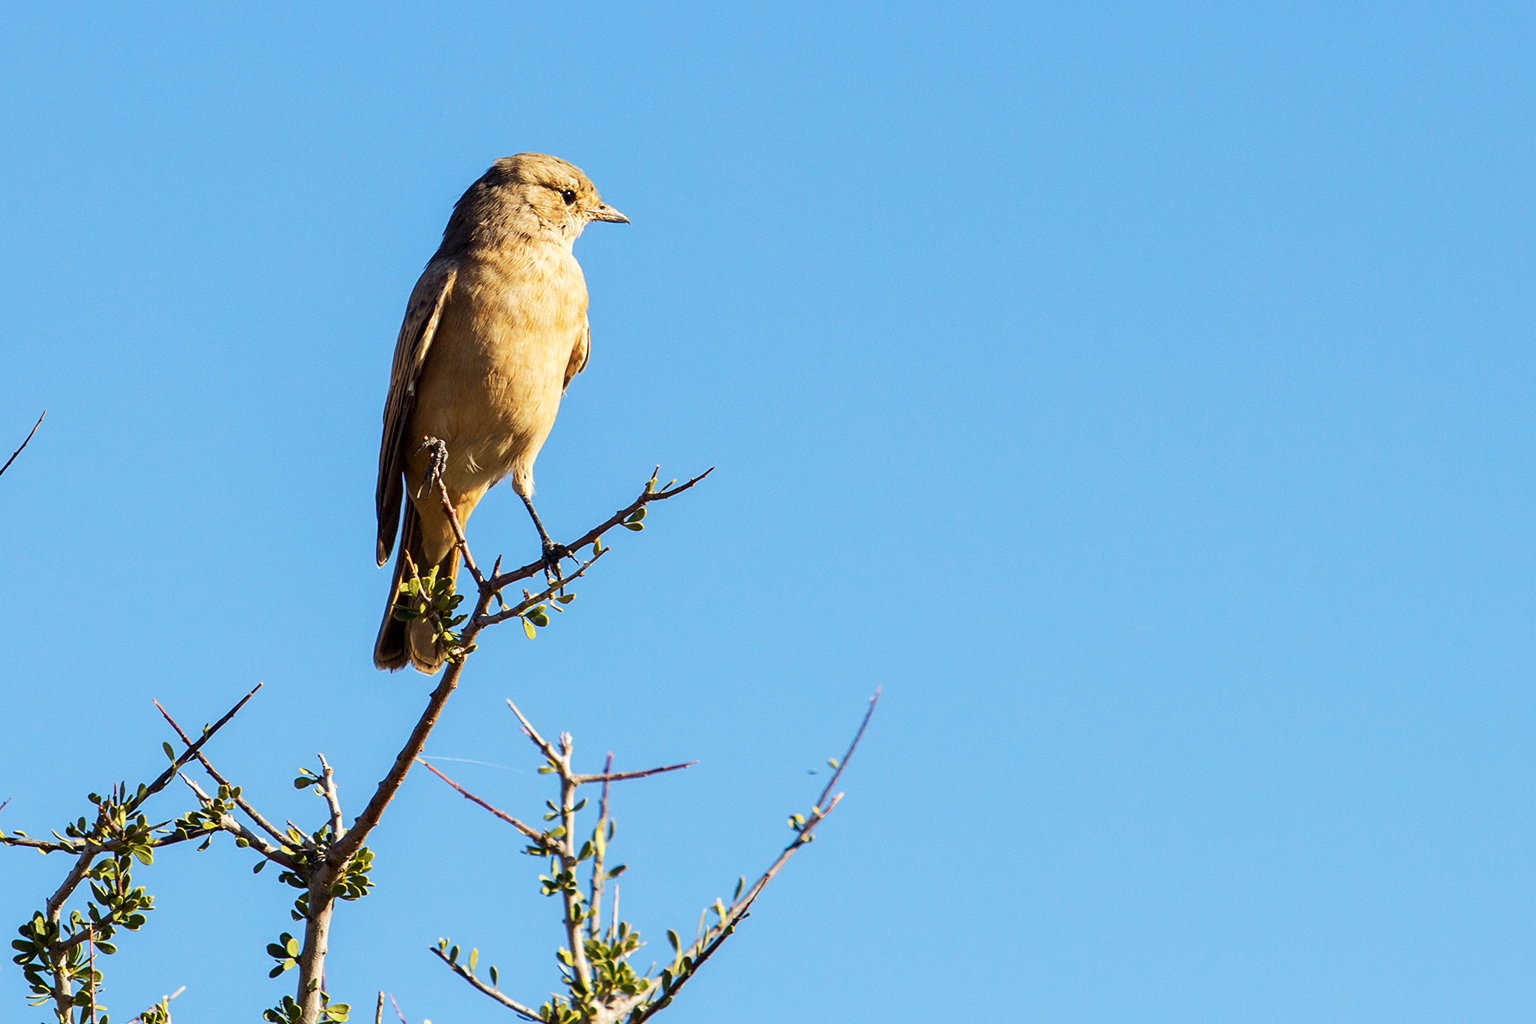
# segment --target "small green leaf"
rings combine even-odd
[[[523,620],[523,629],[528,639],[534,639],[536,635],[533,624],[525,617]]]
[[[169,759],[174,762],[176,760],[176,756],[170,743],[167,741],[163,743],[163,749]]]
[[[498,971],[496,965],[491,965],[489,968],[489,975],[491,979],[493,987],[495,987],[499,985],[498,976]]]

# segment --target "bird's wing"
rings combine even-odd
[[[590,355],[590,324],[584,324],[584,328],[581,336],[573,347],[565,372],[562,390],[568,387],[574,376],[584,370]]]
[[[387,561],[395,541],[403,495],[402,475],[407,455],[405,433],[416,398],[416,388],[436,330],[456,276],[456,269],[451,264],[434,262],[427,267],[413,290],[398,337],[392,366],[389,390],[384,409],[376,498],[378,520],[377,561],[381,566]]]

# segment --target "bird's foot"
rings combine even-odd
[[[447,444],[438,438],[426,437],[422,441],[421,450],[429,450],[431,454],[428,467],[423,478],[423,491],[431,485],[435,476],[440,479],[446,471],[449,454]]]
[[[575,557],[565,545],[557,543],[545,538],[542,547],[543,560],[545,573],[552,581],[562,578],[560,564],[563,559]]]

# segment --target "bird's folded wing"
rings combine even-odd
[[[584,324],[582,333],[573,347],[564,376],[562,391],[567,388],[574,376],[584,370],[590,355],[590,324]]]
[[[387,560],[395,543],[403,494],[402,475],[406,460],[408,439],[404,436],[416,398],[416,388],[436,330],[456,276],[456,269],[450,264],[435,261],[426,268],[412,292],[398,338],[392,366],[389,391],[384,410],[376,498],[378,520],[377,563],[382,566]]]

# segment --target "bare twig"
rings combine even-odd
[[[383,1005],[385,994],[382,990],[378,994],[377,1007],[376,1011],[375,1024],[382,1024]]]
[[[605,880],[604,870],[607,837],[604,833],[608,820],[609,780],[604,779],[599,806],[599,818],[593,834],[593,861],[590,878],[589,893],[590,914],[588,929],[588,938],[597,938],[601,930],[601,911]],[[603,774],[608,776],[612,767],[613,755],[611,751],[606,754]]]
[[[543,739],[529,721],[511,700],[507,699],[507,703],[521,723],[522,730],[552,763],[558,763],[559,755],[553,746]]]
[[[680,951],[676,963],[680,963],[684,957],[691,957],[690,965],[679,971],[663,999],[652,1002],[642,1008],[631,1020],[630,1024],[641,1024],[665,1006],[734,931],[735,926],[750,914],[750,908],[761,893],[793,855],[802,847],[814,839],[813,830],[828,817],[844,796],[841,792],[827,799],[832,785],[828,783],[811,814],[798,829],[795,839],[784,849],[769,868],[746,893],[735,900],[718,921],[684,951]],[[857,748],[882,691],[877,687],[861,724],[832,779],[833,784]],[[654,993],[660,986],[659,979],[646,994]]]
[[[870,699],[866,713],[856,734],[843,758],[836,767],[833,775],[817,801],[817,808],[823,804],[838,780],[846,765],[847,761],[858,745],[874,711],[882,692],[882,686],[877,686],[876,690]]]
[[[429,947],[430,951],[440,959],[455,973],[481,992],[528,1020],[533,1021],[542,1021],[536,1011],[517,1002],[504,994],[497,988],[487,985],[462,966],[453,961],[441,950],[436,947]]]
[[[5,463],[4,466],[0,466],[0,474],[3,474],[9,466],[26,446],[30,441],[46,415],[46,409],[45,409],[34,426],[20,446]]]
[[[502,820],[510,824],[532,841],[541,846],[546,842],[543,834],[471,793],[429,763],[418,758],[425,768],[437,776],[467,799],[485,809]]]
[[[484,587],[485,580],[477,566],[470,551],[463,528],[441,475],[434,470],[433,475],[437,484],[442,505],[455,537],[456,545],[462,553],[465,565],[478,587]]]
[[[130,812],[140,806],[151,796],[159,792],[180,770],[189,761],[196,756],[206,742],[212,738],[265,684],[260,682],[254,688],[231,708],[227,713],[211,726],[205,727],[203,734],[198,740],[188,745],[188,749],[173,761],[172,765],[147,788],[144,794],[127,801],[124,806]]]
[[[286,843],[286,836],[268,821],[241,795],[236,795],[233,802],[265,832],[280,843]],[[199,749],[197,759],[207,773],[216,783],[229,789],[232,793],[236,788],[213,767],[209,759]],[[157,700],[152,702],[186,745],[191,745],[191,740]]]
[[[642,778],[686,768],[699,763],[695,760],[689,762],[639,771],[585,775],[573,775],[572,779],[578,785],[600,782],[604,783],[606,801],[606,788],[609,782]]]
[[[560,734],[560,756],[555,765],[561,779],[561,796],[560,815],[564,833],[560,838],[562,867],[573,876],[580,866],[575,841],[575,795],[578,787],[571,771],[571,759],[573,752],[573,740],[569,731]],[[581,933],[580,898],[579,892],[573,884],[562,891],[565,923],[572,967],[583,992],[592,992],[591,974]]]
[[[341,836],[343,831],[342,812],[335,783],[333,770],[322,753],[318,753],[318,759],[322,766],[322,791],[330,812],[330,823],[333,842]]]

